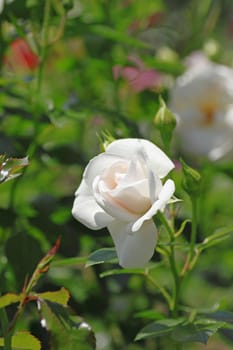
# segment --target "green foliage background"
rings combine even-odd
[[[21,293],[26,277],[31,275],[39,261],[61,235],[61,245],[49,271],[39,281],[36,287],[37,292],[52,291],[65,287],[71,294],[69,304],[74,314],[83,317],[96,334],[98,350],[129,350],[170,348],[165,340],[151,338],[134,343],[135,334],[151,320],[167,312],[158,290],[140,274],[113,275],[101,279],[100,274],[118,266],[115,261],[85,268],[85,260],[93,251],[105,247],[112,248],[112,242],[107,230],[91,231],[73,219],[71,215],[74,193],[80,182],[83,170],[89,159],[101,151],[100,140],[103,130],[116,138],[133,137],[147,138],[163,147],[158,130],[154,126],[153,120],[159,105],[159,95],[168,100],[170,83],[184,70],[183,59],[195,50],[202,50],[214,61],[233,66],[232,25],[233,6],[230,0],[217,1],[211,0],[146,0],[127,1],[123,0],[62,0],[25,0],[6,4],[0,17],[0,55],[1,59],[0,96],[0,154],[16,158],[29,157],[29,166],[23,169],[21,176],[0,185],[0,281],[1,295],[8,292]],[[183,304],[199,309],[213,310],[218,302],[220,309],[233,311],[233,268],[232,253],[233,239],[229,238],[202,255],[200,262],[183,288]],[[233,224],[233,161],[217,164],[197,163],[191,159],[185,160],[198,168],[204,179],[198,231],[199,242],[219,228]],[[113,76],[113,66],[134,66],[128,56],[139,56],[146,68],[156,70],[165,76],[168,83],[157,88],[134,92],[130,84],[122,78],[115,80]],[[13,68],[6,64],[5,58],[9,51],[12,40],[17,37],[25,38],[39,58],[39,66],[33,71],[22,69],[15,59]],[[42,349],[49,349],[47,332],[41,327],[36,307],[33,303],[27,306],[17,324],[17,329],[27,329],[42,341]],[[232,349],[233,332],[224,330],[209,341],[208,345],[190,344],[183,349]],[[184,219],[190,218],[190,203],[181,186],[181,174],[176,170],[177,197],[183,198],[177,217],[177,228]],[[155,254],[153,262],[157,263],[152,275],[169,289],[171,281],[166,266],[160,264],[159,254]],[[183,155],[175,148],[171,153],[174,160]],[[9,319],[15,311],[15,304],[8,308]],[[188,223],[183,234],[188,237],[190,228]],[[152,316],[144,310],[154,311]]]

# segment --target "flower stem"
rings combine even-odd
[[[197,253],[195,253],[195,248],[197,232],[198,203],[198,198],[194,196],[195,197],[191,198],[192,210],[192,222],[191,231],[190,246],[189,253],[188,255],[182,271],[181,274],[182,276],[186,274],[185,273],[191,270],[194,266],[196,262],[197,258]]]
[[[196,197],[192,198],[192,226],[191,233],[190,250],[190,261],[191,261],[195,253],[196,236],[197,234],[197,208],[198,202]]]
[[[51,9],[51,0],[46,0],[44,7],[43,21],[41,35],[41,40],[39,48],[40,63],[37,72],[35,84],[35,88],[32,89],[33,95],[30,99],[29,103],[32,107],[32,114],[34,118],[34,132],[33,139],[28,148],[26,153],[30,160],[34,155],[38,146],[38,138],[40,122],[40,116],[41,110],[40,105],[42,84],[43,78],[44,68],[46,60],[48,45],[48,40],[49,28]],[[13,184],[11,189],[9,201],[9,208],[13,208],[15,204],[15,199],[17,190],[23,176],[27,170],[27,168],[24,168],[21,176],[16,179]]]
[[[157,288],[163,296],[165,300],[166,300],[168,304],[170,309],[172,308],[172,303],[173,303],[172,299],[170,295],[166,290],[166,289],[159,285],[149,274],[145,272],[144,276],[145,276],[147,280]]]
[[[162,212],[157,212],[157,216],[161,223],[163,224],[167,231],[170,237],[170,249],[169,262],[174,281],[173,296],[173,301],[170,310],[173,317],[177,317],[178,315],[178,307],[180,292],[181,283],[181,279],[177,270],[177,267],[175,257],[175,248],[174,250],[175,235],[174,231],[170,225]]]

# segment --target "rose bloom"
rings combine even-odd
[[[13,2],[15,0],[0,0],[0,15],[3,11],[4,9],[4,6]]]
[[[212,160],[216,160],[232,152],[233,148],[233,70],[225,66],[212,63],[200,55],[196,55],[187,61],[189,67],[185,73],[178,78],[171,93],[170,102],[170,109],[177,115],[177,132],[180,138],[181,147],[184,152],[199,157],[208,158]]]
[[[96,230],[107,227],[111,235],[115,245],[120,265],[127,268],[142,267],[149,261],[153,254],[157,239],[157,231],[152,217],[159,211],[163,211],[173,195],[175,188],[174,182],[169,179],[163,184],[161,180],[175,167],[171,160],[156,146],[152,143],[143,139],[120,139],[109,144],[104,152],[93,158],[88,164],[84,172],[82,181],[75,194],[76,197],[73,205],[72,214],[79,221],[90,228]]]

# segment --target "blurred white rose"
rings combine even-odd
[[[4,5],[12,3],[14,0],[0,0],[0,15],[3,11],[4,7]]]
[[[157,231],[152,218],[159,210],[163,211],[166,205],[170,201],[175,189],[174,181],[168,179],[163,185],[161,179],[165,177],[174,166],[171,160],[156,146],[147,140],[139,139],[121,139],[115,141],[108,145],[105,152],[100,154],[92,159],[87,166],[84,172],[82,181],[75,194],[76,196],[73,207],[72,212],[75,218],[88,227],[95,230],[107,227],[111,235],[114,242],[119,260],[121,266],[130,268],[135,267],[143,267],[153,255],[157,239]]]
[[[177,80],[170,97],[170,109],[177,115],[177,132],[180,138],[181,147],[183,152],[197,156],[207,157],[212,160],[216,160],[232,153],[233,147],[233,70],[225,66],[212,63],[206,59],[190,61],[188,70],[181,76]]]

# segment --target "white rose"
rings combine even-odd
[[[159,210],[163,211],[166,205],[173,195],[175,188],[174,182],[169,179],[163,185],[160,179],[165,177],[174,166],[171,160],[156,146],[147,140],[139,139],[121,139],[113,142],[107,147],[105,152],[100,154],[92,159],[87,166],[84,172],[83,179],[75,194],[76,196],[73,207],[72,212],[75,218],[88,227],[95,230],[107,227],[111,235],[115,245],[120,265],[124,267],[143,267],[153,255],[157,239],[157,232],[152,218]]]
[[[4,7],[4,5],[12,3],[14,0],[0,0],[0,15],[3,11]]]
[[[178,123],[177,126],[177,131],[180,138],[181,148],[185,152],[193,155],[207,157],[212,160],[216,160],[228,154],[232,154],[233,146],[233,70],[222,65],[215,64],[205,60],[204,64],[192,64],[188,70],[183,75],[177,79],[176,83],[171,93],[170,108],[177,116]]]

